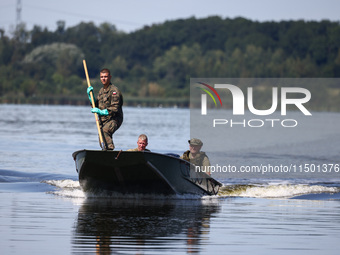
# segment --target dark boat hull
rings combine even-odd
[[[205,173],[196,173],[189,163],[179,158],[167,155],[149,152],[111,151],[82,150],[76,151],[73,155],[75,161],[81,187],[86,192],[98,193],[107,192],[117,192],[123,194],[147,194],[180,195],[189,194],[198,195],[216,195],[221,184]]]

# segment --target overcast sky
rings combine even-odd
[[[120,30],[127,32],[131,32],[141,28],[146,25],[151,25],[157,23],[162,23],[167,20],[172,20],[192,17],[201,18],[216,15],[226,18],[234,18],[239,16],[253,20],[262,21],[267,21],[296,20],[300,19],[309,20],[317,20],[328,19],[334,21],[340,21],[340,0],[334,0],[226,0],[102,0],[98,1],[90,0],[21,0],[21,21],[27,24],[27,29],[31,29],[35,25],[46,27],[51,31],[55,31],[57,21],[61,20],[65,21],[67,27],[75,26],[83,21],[88,22],[92,21],[97,25],[106,22],[113,24]],[[14,28],[17,18],[16,6],[18,0],[0,0],[0,28],[4,29],[8,32],[10,28]]]

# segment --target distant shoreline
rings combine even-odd
[[[83,96],[54,96],[35,96],[27,98],[21,97],[10,97],[0,98],[0,104],[17,104],[50,105],[76,105],[74,106],[90,105],[88,98]],[[189,99],[173,98],[146,98],[128,97],[124,97],[124,106],[128,106],[159,107],[172,107],[189,108]]]

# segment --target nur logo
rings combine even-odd
[[[198,87],[197,88],[202,90],[202,91],[206,92],[207,94],[205,94],[201,94],[201,113],[202,115],[206,115],[207,113],[207,95],[208,94],[210,96],[213,100],[215,104],[216,107],[217,105],[216,101],[214,97],[210,91],[204,88]],[[202,82],[197,82],[200,84],[210,89],[217,97],[219,101],[221,106],[223,105],[220,97],[216,90],[211,86]]]
[[[212,91],[218,99],[222,107],[222,101],[220,96],[214,88],[221,89],[226,89],[230,91],[232,95],[233,101],[233,115],[244,115],[245,111],[245,97],[241,89],[235,85],[227,84],[215,84],[214,87],[202,82],[196,82],[206,87],[207,88],[196,87],[207,93],[206,94],[201,94],[201,115],[207,115],[207,99],[207,94],[214,100],[215,106],[218,106],[214,96],[208,89]],[[282,87],[280,93],[281,91],[281,115],[286,115],[287,110],[287,105],[294,105],[305,115],[312,115],[305,107],[303,104],[308,102],[311,98],[311,94],[310,91],[304,88],[296,87]],[[270,108],[265,110],[259,110],[254,107],[253,100],[253,88],[248,86],[247,91],[247,103],[249,111],[254,114],[259,116],[270,115],[276,111],[278,104],[278,88],[273,86],[272,90],[272,104]],[[297,94],[304,95],[304,97],[296,98],[289,98],[288,94]]]

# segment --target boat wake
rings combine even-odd
[[[306,199],[314,199],[316,194],[324,194],[333,195],[333,199],[340,200],[340,187],[329,187],[320,185],[298,184],[289,184],[267,185],[251,185],[243,184],[241,185],[226,185],[221,188],[218,195],[222,196],[233,197],[242,197],[265,198],[296,198],[302,196]]]
[[[227,179],[222,181],[223,185],[216,196],[212,196],[176,195],[168,196],[156,194],[152,195],[134,194],[124,194],[114,193],[92,194],[88,192],[84,193],[80,186],[79,181],[70,176],[42,173],[28,173],[10,170],[4,170],[0,169],[0,192],[43,192],[54,195],[59,197],[75,199],[97,198],[104,197],[102,198],[147,199],[160,200],[165,199],[196,200],[222,199],[230,197],[268,198],[285,199],[331,200],[340,200],[340,184],[339,180],[329,180],[329,182],[313,182],[310,180],[293,180],[289,181],[279,180],[270,182],[263,180],[259,180],[255,183],[248,180],[233,180]]]
[[[128,199],[151,199],[155,200],[172,199],[200,199],[203,197],[196,195],[172,195],[150,194],[125,194],[114,192],[109,192],[111,193],[105,192],[99,193],[83,192],[80,186],[79,181],[69,180],[47,180],[42,182],[53,186],[57,188],[57,190],[51,191],[48,193],[63,197],[72,198],[102,198],[123,199],[121,198]]]
[[[57,188],[57,189],[48,193],[63,197],[74,198],[86,198],[86,194],[82,191],[80,186],[79,181],[75,181],[70,179],[65,179],[67,180],[50,180],[42,181],[42,182],[53,186]]]
[[[178,195],[168,196],[156,194],[152,195],[136,194],[105,193],[99,194],[84,193],[79,185],[79,181],[69,180],[49,180],[42,182],[54,186],[58,189],[50,192],[48,192],[58,196],[73,198],[99,198],[136,199],[206,199],[234,197],[266,198],[288,199],[293,198],[323,200],[340,200],[340,187],[331,186],[331,187],[321,185],[299,184],[271,184],[267,185],[251,184],[242,184],[224,185],[216,196],[208,196],[204,197],[189,195],[184,195],[182,196]]]

